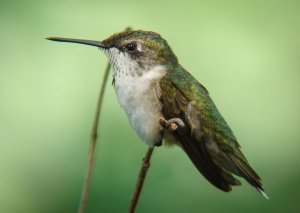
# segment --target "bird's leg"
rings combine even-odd
[[[167,120],[165,118],[161,117],[159,121],[160,125],[166,130],[172,132],[173,132],[179,127],[185,127],[185,125],[183,121],[179,118],[174,118]]]
[[[177,127],[185,127],[185,125],[183,121],[179,118],[174,118],[167,120],[163,117],[160,117],[159,122],[162,127],[162,129],[160,133],[161,134],[161,138],[155,143],[155,146],[161,146],[163,141],[164,135],[167,131],[172,132],[173,132],[179,128]]]

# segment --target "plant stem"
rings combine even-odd
[[[147,172],[150,166],[150,161],[154,148],[155,147],[149,147],[142,161],[142,166],[141,166],[138,178],[136,185],[135,190],[132,196],[131,201],[128,208],[128,213],[132,213],[134,212],[139,199],[140,195]]]
[[[86,168],[84,181],[81,196],[80,203],[78,212],[80,213],[84,213],[85,211],[86,206],[87,202],[89,188],[94,160],[95,153],[95,149],[98,135],[97,130],[99,125],[99,121],[102,104],[106,85],[109,73],[110,68],[111,66],[109,62],[108,63],[105,70],[100,90],[96,107],[96,110],[93,125],[90,138],[90,144],[88,158],[87,166]]]

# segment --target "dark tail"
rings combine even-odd
[[[194,141],[187,134],[180,131],[177,131],[174,133],[181,143],[181,146],[195,166],[204,177],[211,183],[218,188],[226,192],[231,191],[231,185],[240,185],[240,182],[233,177],[230,173],[228,173],[213,163],[205,147],[205,144],[200,142]]]
[[[269,199],[262,186],[261,180],[257,173],[252,169],[248,163],[243,160],[238,158],[235,156],[231,154],[226,154],[237,167],[239,171],[240,174],[239,175],[245,178],[249,184],[250,184],[254,187],[267,199]]]
[[[174,133],[179,140],[183,149],[186,153],[195,166],[204,177],[211,183],[216,187],[223,191],[227,192],[231,191],[231,185],[240,185],[241,183],[229,172],[223,169],[219,166],[214,163],[211,158],[208,152],[204,141],[196,141],[191,138],[188,134],[183,132],[179,130]],[[262,186],[260,178],[254,170],[247,163],[232,155],[227,156],[232,160],[233,164],[237,167],[240,174],[239,175],[243,177],[263,195],[267,199],[269,199],[264,190]]]

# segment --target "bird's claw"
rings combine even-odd
[[[173,132],[179,128],[177,127],[185,127],[185,125],[183,121],[179,118],[174,118],[167,120],[165,118],[161,117],[159,121],[160,125],[165,129],[169,130],[169,131]]]

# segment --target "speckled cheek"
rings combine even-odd
[[[129,56],[128,53],[124,52],[121,51],[116,48],[112,48],[105,52],[113,67],[113,74],[117,77],[126,76],[131,75],[132,77],[135,75],[135,71],[139,70],[139,68],[138,63]]]

